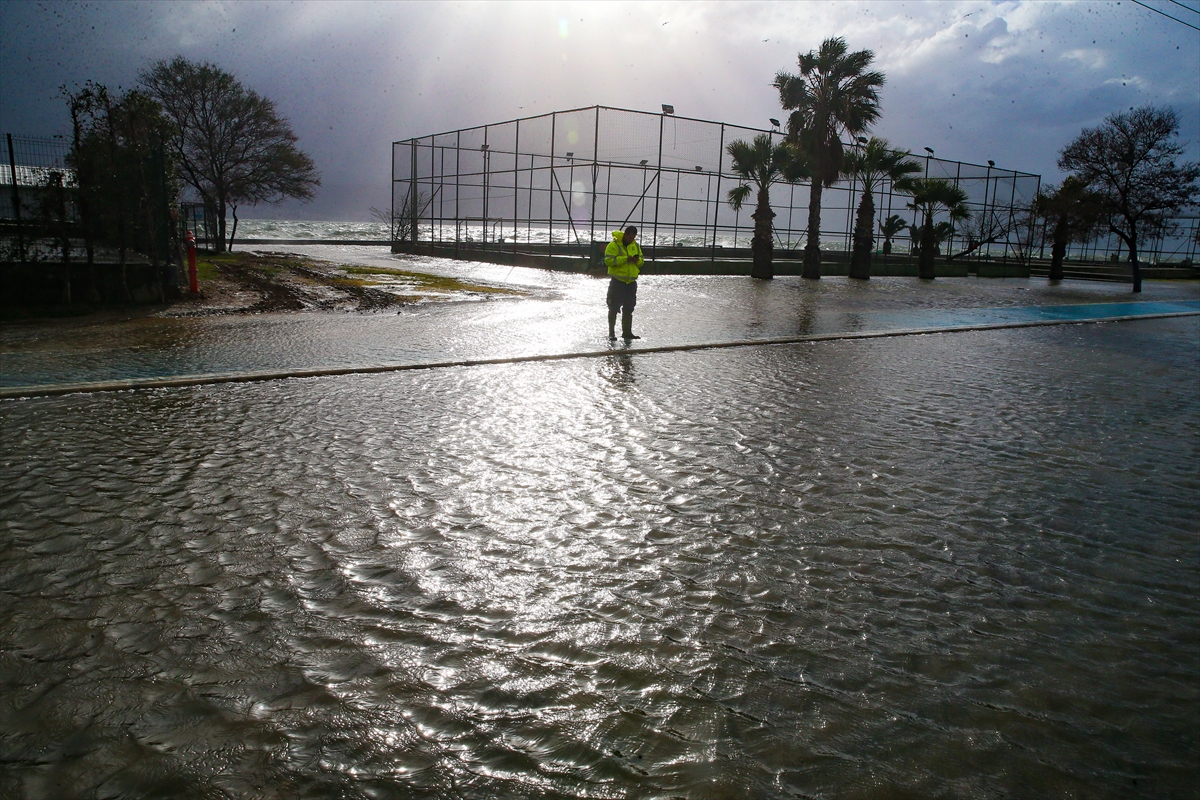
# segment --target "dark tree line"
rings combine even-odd
[[[148,259],[156,266],[170,261],[174,232],[170,219],[179,188],[165,149],[166,123],[155,100],[137,89],[119,94],[91,81],[75,92],[64,90],[72,120],[72,142],[68,162],[75,172],[75,198],[79,231],[85,244],[90,280],[88,289],[91,301],[100,301],[94,270],[96,248],[115,251],[121,271],[121,285],[126,302],[130,299],[125,266],[133,255]],[[64,239],[64,261],[69,260],[69,250]],[[57,194],[52,191],[45,196],[52,202]],[[161,298],[164,292],[160,280],[157,287]]]
[[[1175,110],[1144,107],[1110,115],[1096,128],[1087,128],[1060,152],[1058,167],[1073,174],[1060,185],[1047,187],[1023,213],[1001,219],[995,211],[974,216],[967,209],[965,193],[950,180],[912,178],[919,168],[907,152],[892,150],[884,140],[862,136],[880,117],[880,92],[886,76],[869,68],[875,57],[870,50],[850,51],[843,38],[827,38],[818,49],[798,55],[799,73],[778,72],[774,81],[783,109],[790,112],[783,144],[777,145],[765,134],[750,142],[735,141],[726,147],[735,173],[745,180],[728,193],[728,202],[739,210],[751,193],[756,192],[753,277],[772,278],[773,213],[769,201],[769,187],[776,182],[809,181],[809,208],[803,277],[820,278],[820,224],[823,189],[850,175],[862,181],[863,191],[855,219],[850,277],[868,279],[875,241],[873,191],[884,181],[913,198],[909,205],[917,217],[911,225],[894,214],[880,228],[887,253],[897,233],[910,229],[922,279],[934,277],[934,258],[947,238],[962,233],[967,240],[966,249],[948,258],[961,257],[1014,233],[1019,225],[1032,229],[1037,218],[1053,228],[1051,281],[1063,278],[1062,264],[1068,243],[1088,241],[1103,229],[1119,237],[1127,250],[1135,292],[1141,292],[1139,249],[1148,237],[1167,231],[1172,214],[1200,202],[1200,167],[1190,162],[1178,163],[1185,147],[1178,139],[1179,118]],[[1027,258],[1031,241],[1018,241],[1018,247]],[[847,149],[842,138],[860,143]]]
[[[50,171],[45,180],[37,216],[66,263],[70,261],[72,240],[82,239],[90,267],[87,293],[91,302],[101,301],[94,265],[98,248],[117,257],[123,302],[131,299],[125,266],[132,260],[148,260],[156,267],[175,258],[180,240],[176,225],[178,201],[188,189],[218,217],[219,231],[218,252],[233,244],[238,206],[280,202],[286,198],[311,199],[320,181],[312,160],[296,147],[297,138],[271,102],[243,86],[235,77],[210,64],[177,59],[154,63],[140,77],[140,87],[123,92],[90,81],[73,91],[62,88],[73,126],[68,165],[74,173],[74,182],[62,171]],[[233,214],[234,230],[226,231],[226,213]],[[70,303],[71,288],[68,280],[65,298]],[[160,298],[165,296],[160,278],[158,285]]]

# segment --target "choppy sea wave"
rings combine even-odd
[[[241,219],[238,225],[238,237],[245,239],[312,239],[385,240],[389,238],[388,225],[377,222],[266,220]]]
[[[241,219],[237,231],[238,239],[292,239],[381,241],[390,239],[388,225],[377,222],[272,220]],[[570,243],[578,236],[585,241],[592,235],[590,230],[555,229],[553,233],[546,227],[514,227],[489,226],[486,236],[481,225],[460,225],[457,232],[452,222],[435,229],[429,226],[422,226],[422,239],[435,238],[452,241],[457,236],[464,241],[512,241],[536,243]],[[670,231],[664,229],[656,236],[645,230],[639,239],[648,244],[652,238],[659,246],[706,246],[714,243],[712,233]],[[720,247],[749,247],[751,231],[743,231],[736,234],[718,234],[715,244]],[[797,239],[793,241],[778,241],[776,247],[783,249],[801,249],[804,243]],[[844,243],[835,239],[821,242],[824,249],[834,251],[844,249]],[[597,229],[596,239],[607,241],[609,231]]]

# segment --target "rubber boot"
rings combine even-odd
[[[616,339],[615,327],[617,315],[617,311],[613,310],[609,310],[608,315],[608,337],[611,341]]]
[[[642,338],[632,333],[632,311],[623,311],[622,316],[622,338],[626,340],[634,340]]]

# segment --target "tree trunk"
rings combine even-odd
[[[1133,293],[1141,293],[1142,289],[1142,283],[1140,265],[1137,254],[1136,240],[1131,239],[1128,243],[1129,251],[1129,261],[1131,269],[1133,282]]]
[[[933,226],[933,218],[931,214],[926,216],[921,235],[920,244],[920,251],[918,263],[920,279],[935,279],[934,263],[935,255],[935,248]]]
[[[1063,263],[1067,244],[1068,222],[1067,214],[1063,213],[1058,218],[1053,236],[1052,255],[1048,280],[1055,282],[1063,280],[1064,276]]]
[[[230,235],[228,247],[229,252],[233,252],[233,246],[239,220],[236,212],[237,210],[237,205],[231,205],[233,219],[234,221],[232,231]]]
[[[890,238],[885,238],[884,245],[883,243],[882,251],[885,256],[890,254],[892,250],[892,247]]]
[[[225,216],[227,208],[225,203],[222,199],[218,199],[216,211],[218,232],[214,245],[216,253],[221,253],[225,252],[226,221]]]
[[[1129,223],[1130,231],[1128,235],[1110,225],[1110,230],[1118,236],[1119,240],[1124,242],[1129,252],[1128,260],[1130,265],[1133,284],[1133,292],[1138,293],[1142,292],[1140,264],[1137,254],[1137,234],[1135,225],[1130,219]]]
[[[865,189],[858,209],[849,272],[849,277],[859,279],[866,280],[870,278],[872,252],[874,244],[873,231],[874,206],[872,193],[869,189]]]
[[[767,188],[761,188],[758,192],[756,211],[751,215],[755,221],[752,249],[753,259],[751,273],[751,278],[773,280],[773,219],[776,215],[771,209],[769,203],[769,192]]]
[[[810,187],[810,194],[807,239],[804,255],[802,277],[806,278],[817,279],[821,278],[820,269],[821,254],[820,247],[820,231],[821,201],[823,189],[820,177],[814,177]]]

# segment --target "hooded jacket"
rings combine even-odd
[[[626,246],[623,242],[624,232],[619,230],[612,233],[613,241],[608,244],[605,251],[604,261],[609,275],[625,283],[631,283],[639,277],[639,269],[644,263],[642,251],[636,240]]]

